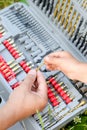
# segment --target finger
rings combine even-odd
[[[44,61],[45,63],[48,62],[48,58],[47,60],[48,56],[50,58],[59,58],[70,57],[71,55],[69,52],[65,51],[58,51],[54,52],[48,55],[44,58]]]
[[[49,63],[49,60],[47,64],[47,62],[44,63],[47,70],[50,70],[48,69],[52,67],[52,63]]]
[[[36,79],[36,70],[32,69],[34,70],[30,70],[28,74],[22,84],[22,86],[29,90],[31,90],[33,84]]]
[[[48,64],[52,65],[56,66],[54,65],[58,66],[59,62],[60,62],[60,58],[53,57],[55,58],[51,57],[46,57],[44,61],[45,65],[49,65]]]
[[[55,52],[54,52],[46,56],[46,57],[50,56],[48,57],[62,57],[64,55],[65,51],[57,51]]]
[[[47,85],[44,77],[40,71],[37,71],[37,79],[38,87],[37,91],[39,94],[47,99]]]
[[[44,63],[47,64],[53,63],[53,58],[55,61],[55,58],[58,58],[56,59],[61,58],[61,53],[63,52],[55,52],[53,53],[52,53],[48,55],[44,58]]]
[[[49,64],[46,64],[46,69],[51,71],[52,70],[57,70],[57,67],[53,65]]]
[[[31,90],[33,91],[37,91],[38,85],[37,80],[35,80],[34,84],[32,86]]]
[[[68,51],[58,51],[54,52],[48,55],[49,57],[53,57],[60,58],[72,57],[72,53],[71,55]]]

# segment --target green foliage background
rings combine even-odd
[[[62,130],[87,130],[87,110],[86,112],[78,117],[75,117],[73,121],[68,124],[68,125],[61,129]],[[0,9],[4,8],[9,5],[15,2],[19,2],[19,1],[27,3],[26,0],[0,0]]]
[[[15,2],[20,2],[18,1],[25,2],[26,2],[26,0],[0,0],[0,9],[2,9]]]

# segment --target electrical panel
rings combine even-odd
[[[87,0],[28,0],[29,5],[28,6],[22,3],[16,3],[0,11],[0,94],[6,102],[10,93],[17,87],[18,87],[20,82],[24,79],[27,73],[33,68],[41,67],[40,69],[48,83],[47,85],[48,89],[48,103],[44,110],[39,113],[43,122],[40,121],[38,114],[36,114],[26,119],[20,123],[23,129],[28,130],[57,130],[61,128],[71,121],[75,116],[80,114],[84,112],[87,108],[87,85],[81,82],[77,81],[73,81],[69,79],[61,72],[57,70],[55,71],[51,71],[47,70],[45,65],[41,66],[43,62],[43,58],[50,53],[56,51],[60,51],[64,50],[68,51],[75,57],[79,60],[85,62],[87,61]],[[17,130],[21,130],[21,128],[16,127]]]

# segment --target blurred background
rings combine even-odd
[[[11,4],[13,4],[15,2],[20,2],[18,1],[23,2],[27,3],[26,2],[26,0],[0,0],[0,9],[2,9],[10,5]]]

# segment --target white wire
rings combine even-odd
[[[25,130],[27,130],[26,126],[24,122],[25,121],[21,121],[22,125],[24,129]]]

